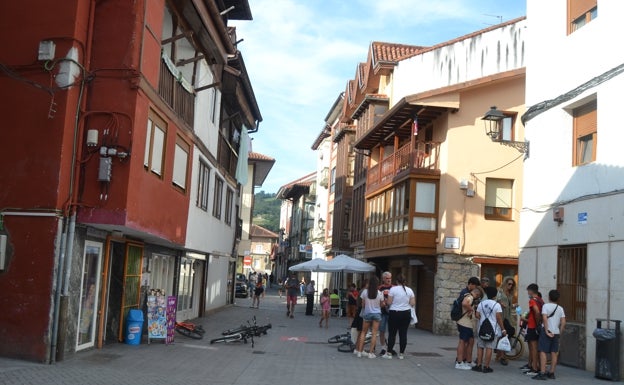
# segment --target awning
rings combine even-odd
[[[383,116],[377,124],[372,127],[360,138],[355,142],[355,147],[359,149],[371,149],[383,141],[389,136],[393,134],[403,138],[411,136],[413,119],[417,115],[419,128],[422,129],[428,126],[438,117],[449,110],[455,110],[459,109],[459,93],[447,93],[449,94],[437,95],[423,98],[421,94],[416,94],[405,97],[400,100],[388,111]]]

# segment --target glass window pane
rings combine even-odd
[[[164,150],[165,132],[161,128],[154,124],[153,144],[152,148],[151,169],[153,172],[159,175],[162,175],[162,166]]]
[[[150,151],[152,136],[152,127],[153,123],[151,119],[148,119],[147,126],[146,141],[145,146],[144,161],[144,165],[145,167],[149,167],[149,159]]]
[[[503,179],[487,178],[486,181],[486,191],[485,204],[487,207],[512,208],[512,180]]]
[[[435,231],[436,229],[436,220],[435,218],[425,217],[414,217],[413,220],[413,230],[430,231]]]
[[[512,129],[513,118],[511,117],[505,117],[502,121],[501,136],[501,140],[506,141],[511,141],[513,140]]]
[[[173,183],[180,187],[184,189],[186,185],[187,163],[188,159],[188,155],[185,149],[180,146],[176,144],[174,159],[173,178]]]
[[[431,214],[435,213],[436,186],[434,183],[418,182],[416,184],[416,206],[415,211],[419,213],[426,213]]]

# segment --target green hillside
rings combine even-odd
[[[253,219],[253,223],[263,227],[276,233],[279,233],[279,221],[281,200],[276,199],[276,193],[265,193],[263,190],[255,194],[254,208],[252,213]]]

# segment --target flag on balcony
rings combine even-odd
[[[418,135],[418,126],[417,117],[414,117],[413,122],[413,135],[416,136]]]

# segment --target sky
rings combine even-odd
[[[253,21],[233,21],[229,24],[237,27],[237,39],[244,39],[239,45],[263,119],[257,133],[251,135],[253,151],[272,157],[277,161],[262,186],[256,190],[274,194],[282,186],[316,170],[316,152],[310,148],[324,126],[324,119],[340,93],[344,91],[349,80],[354,79],[357,64],[366,61],[370,43],[376,41],[425,46],[435,45],[526,14],[526,0],[249,0]]]

